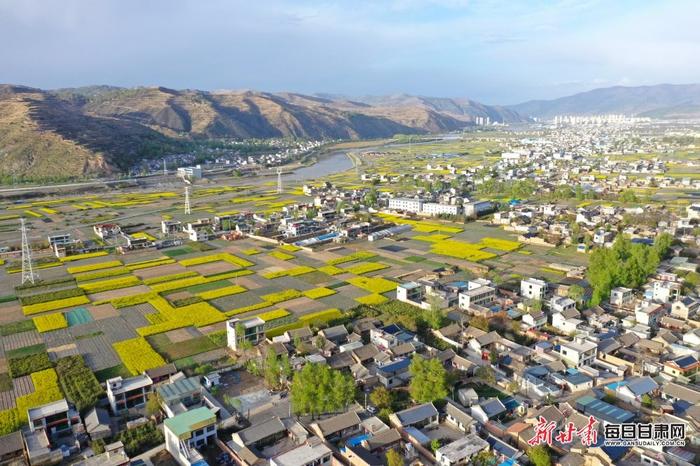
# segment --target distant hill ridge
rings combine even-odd
[[[18,85],[0,85],[0,175],[50,176],[112,173],[124,170],[139,158],[156,156],[164,152],[179,150],[184,141],[194,138],[252,138],[295,137],[313,139],[352,139],[388,137],[400,133],[431,133],[458,130],[472,123],[477,116],[490,117],[491,121],[514,122],[525,121],[517,113],[504,107],[490,106],[464,99],[444,99],[410,96],[376,97],[365,101],[288,93],[271,93],[252,91],[221,91],[177,90],[161,87],[122,88],[110,86],[91,86],[47,91]]]
[[[619,86],[597,89],[552,100],[534,100],[506,107],[525,117],[551,118],[557,115],[585,115],[618,113],[633,116],[647,116],[655,118],[700,118],[700,84],[658,84],[660,85],[629,87]]]

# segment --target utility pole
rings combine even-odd
[[[167,168],[167,164],[166,159],[163,159],[163,175],[166,176],[167,176],[168,173]]]
[[[282,171],[281,167],[277,167],[277,192],[278,194],[282,194],[283,190],[282,183]]]
[[[191,214],[190,196],[190,192],[189,187],[185,187],[185,214],[187,215]]]
[[[22,256],[22,284],[28,283],[34,284],[36,279],[38,279],[38,275],[34,274],[31,253],[31,249],[28,242],[26,230],[25,220],[23,217],[20,219],[21,225]]]

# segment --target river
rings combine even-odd
[[[298,181],[317,180],[330,175],[349,170],[353,167],[352,161],[347,154],[348,151],[336,151],[327,156],[321,158],[317,163],[297,169],[292,173],[283,175],[283,180],[288,181]]]

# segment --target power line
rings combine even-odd
[[[190,189],[189,187],[185,187],[185,214],[187,215],[191,214],[190,195]]]
[[[35,279],[39,279],[38,274],[34,274],[31,253],[31,249],[28,242],[25,221],[24,217],[20,219],[21,225],[22,255],[22,284],[28,283],[35,284]]]

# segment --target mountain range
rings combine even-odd
[[[467,100],[426,98],[405,95],[356,101],[341,97],[332,98],[291,93],[270,93],[251,91],[225,91],[175,90],[162,87],[124,88],[97,86],[54,90],[50,91],[14,85],[0,85],[0,175],[24,175],[38,178],[65,175],[110,174],[123,171],[137,159],[186,150],[187,142],[194,139],[295,137],[313,139],[360,139],[390,137],[398,133],[424,134],[458,130],[472,124],[476,116],[490,117],[492,121],[517,122],[525,120],[511,110]]]
[[[426,134],[458,130],[474,124],[477,117],[488,117],[493,122],[517,123],[564,114],[620,113],[661,118],[700,117],[700,84],[604,88],[552,100],[538,100],[510,106],[487,105],[468,99],[440,98],[405,95],[351,97],[328,94],[306,95],[294,93],[272,93],[252,91],[223,91],[175,90],[162,87],[123,88],[110,86],[95,86],[50,90],[8,84],[0,86],[0,176],[16,175],[34,178],[42,178],[116,174],[124,171],[139,159],[186,151],[196,139],[295,137],[313,139],[361,139],[390,137],[398,133]]]
[[[619,86],[597,89],[551,100],[534,100],[507,107],[518,114],[526,117],[549,118],[559,115],[624,114],[630,116],[637,116],[657,118],[696,118],[700,116],[700,84],[685,84],[681,85],[659,84],[660,85],[631,87]]]

